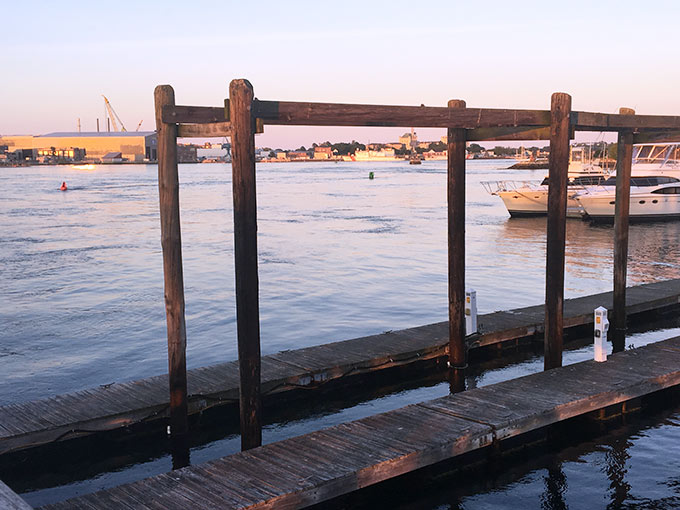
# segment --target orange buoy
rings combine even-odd
[[[62,183],[60,189],[62,191],[66,191],[68,189],[65,181],[63,182]]]

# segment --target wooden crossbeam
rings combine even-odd
[[[466,141],[491,141],[514,140],[550,140],[550,127],[544,127],[533,128],[523,127],[498,127],[496,128],[480,128],[467,130]]]
[[[183,138],[218,137],[222,137],[231,136],[232,133],[231,122],[211,122],[213,123],[197,124],[178,124],[178,137]]]
[[[623,129],[631,129],[640,131],[669,129],[680,130],[680,116],[637,115],[606,114],[602,113],[582,112],[572,112],[570,122],[579,131],[587,130],[604,131],[617,131]]]
[[[539,110],[517,110],[469,108],[458,110],[443,107],[370,105],[265,101],[255,101],[253,107],[255,116],[262,119],[265,124],[284,125],[353,126],[381,126],[463,128],[470,129],[482,127],[523,126],[548,126],[550,121],[549,111]]]
[[[312,103],[254,100],[253,115],[265,124],[276,125],[361,126],[382,126],[464,128],[470,130],[489,128],[522,127],[528,131],[549,125],[549,111],[504,109],[468,108],[458,111],[443,107],[371,105],[328,103]],[[667,130],[680,131],[680,116],[637,115],[633,116],[577,111],[571,113],[570,124],[576,131],[617,131],[623,129],[630,129],[638,131],[658,131]],[[163,107],[162,122],[182,124],[204,124],[229,121],[224,107],[213,107],[176,105]],[[521,136],[541,136],[533,139],[544,139],[543,132],[519,134],[512,130],[491,133],[490,138],[483,130],[478,134],[468,131],[468,140],[522,140]]]
[[[202,124],[229,121],[228,116],[225,112],[225,108],[220,107],[185,106],[181,105],[166,105],[162,111],[162,120],[166,123],[191,124]]]
[[[633,138],[633,143],[672,142],[680,142],[680,130],[669,130],[665,131],[649,131],[635,134]]]

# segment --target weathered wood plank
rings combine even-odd
[[[523,126],[548,126],[550,122],[549,112],[540,110],[521,110],[470,108],[455,113],[446,107],[405,106],[366,105],[331,103],[292,102],[276,101],[256,101],[254,105],[254,115],[263,120],[265,124],[292,125],[345,126],[390,126],[464,128],[469,129],[484,127]]]
[[[633,116],[625,115],[574,111],[571,115],[571,124],[578,130],[582,130],[613,131],[621,129],[645,129],[654,130],[667,129],[680,130],[680,116],[644,115],[637,115]]]
[[[525,127],[498,127],[484,128],[468,129],[466,133],[466,141],[499,141],[512,140],[523,141],[546,140],[550,140],[550,128],[546,126],[537,128]]]
[[[680,385],[680,337],[637,349],[615,354],[604,364],[588,361],[417,404],[235,454],[200,466],[186,468],[109,490],[106,498],[96,493],[87,497],[88,507],[104,508],[117,498],[124,502],[127,494],[136,494],[144,507],[153,508],[158,504],[172,509],[202,502],[206,508],[299,508],[357,490],[446,459],[577,416],[669,387]],[[82,507],[82,497],[47,507],[54,510]]]
[[[231,122],[224,121],[226,122],[215,122],[200,124],[179,124],[177,128],[178,129],[177,136],[181,138],[220,137],[230,137],[232,134],[232,127]]]
[[[162,110],[162,120],[164,123],[191,124],[200,124],[222,122],[229,121],[228,112],[224,107],[208,107],[196,106],[174,105],[165,105]]]
[[[133,382],[119,383],[21,404],[19,416],[0,406],[0,453],[77,437],[98,431],[111,430],[142,421],[154,420],[167,416],[167,374]],[[303,356],[298,356],[295,350],[262,357],[262,391],[277,393],[301,387],[321,386],[330,380],[445,356],[448,339],[448,322],[429,325],[302,349]],[[194,413],[212,406],[235,402],[238,398],[238,363],[232,361],[189,371],[189,412]],[[544,306],[540,305],[504,312],[496,312],[479,316],[479,336],[467,340],[469,349],[541,333]],[[670,280],[628,288],[626,298],[628,315],[679,303],[680,281]],[[599,305],[612,308],[612,292],[565,300],[564,309],[565,327],[592,324],[592,310]],[[35,415],[52,424],[36,423]],[[20,417],[27,413],[30,417],[26,421]]]
[[[673,130],[657,131],[646,131],[634,134],[633,139],[633,144],[648,143],[652,143],[677,142],[680,138],[680,130],[674,129]]]
[[[7,510],[30,510],[33,508],[18,495],[11,490],[7,485],[0,481],[0,508]]]

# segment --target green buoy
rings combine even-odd
[[[372,172],[369,172],[369,178],[370,180],[374,179],[374,172],[370,171]]]

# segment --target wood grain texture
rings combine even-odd
[[[225,107],[208,107],[196,106],[172,105],[168,104],[163,106],[162,113],[162,121],[166,123],[189,124],[198,124],[224,122],[229,120],[225,112]]]
[[[466,133],[466,141],[495,141],[514,140],[521,141],[550,140],[550,126],[544,127],[497,127],[468,129]]]
[[[630,192],[630,182],[632,163],[633,137],[631,130],[625,130],[618,133],[615,204],[614,239],[614,265],[613,276],[614,308],[610,334],[613,345],[614,352],[622,351],[625,347],[626,309],[625,311],[629,224]],[[622,107],[619,114],[631,116],[635,114],[634,110]]]
[[[178,125],[178,137],[182,138],[215,137],[228,137],[232,135],[231,124],[230,122],[211,122],[213,123],[197,124],[182,124]]]
[[[680,385],[680,336],[640,348],[615,354],[604,364],[588,361],[534,374],[401,408],[270,444],[208,462],[47,506],[41,510],[102,509],[119,502],[131,508],[163,508],[169,510],[184,508],[298,509],[326,501],[472,451],[479,450],[551,425]]]
[[[452,115],[443,107],[373,105],[330,103],[267,101],[255,100],[254,115],[266,124],[281,125],[367,126],[383,126],[463,128],[472,130],[478,128],[550,126],[550,112],[541,110],[470,108]],[[634,129],[642,137],[649,131],[649,136],[661,136],[665,139],[677,139],[677,135],[665,135],[666,131],[680,131],[680,116],[640,115],[630,118],[623,114],[573,111],[570,115],[572,125],[578,131],[618,131],[622,129]],[[167,123],[197,124],[229,121],[224,107],[174,105],[165,107],[162,112],[162,120]],[[503,138],[493,134],[487,139],[474,135],[469,140],[499,140],[510,139],[527,140],[544,139],[545,132],[539,130],[533,135],[541,138]],[[635,143],[643,143],[647,138],[642,138]]]
[[[546,370],[562,366],[564,277],[567,191],[569,156],[571,98],[568,94],[554,92],[551,99],[551,124],[547,232],[546,267],[545,339],[544,344],[544,366]]]
[[[465,327],[465,197],[466,134],[465,129],[455,128],[449,128],[447,132],[447,150],[448,154],[447,165],[448,249],[449,349],[449,364],[455,370],[465,370],[467,355],[465,341],[466,332]],[[466,104],[463,100],[449,100],[448,108],[455,111],[465,110]],[[458,383],[464,382],[464,378],[456,377]]]
[[[4,510],[32,510],[32,507],[24,500],[10,489],[7,485],[0,481],[0,508]]]
[[[257,255],[257,219],[254,134],[255,130],[255,119],[253,115],[253,88],[247,80],[233,80],[230,85],[229,94],[230,117],[232,124],[232,178],[234,211],[234,237],[238,346],[240,373],[240,402],[241,442],[243,450],[259,446],[262,440],[261,431],[260,376],[261,364],[260,355],[259,292]]]
[[[645,130],[654,130],[665,129],[680,130],[680,116],[644,115],[638,115],[632,116],[625,114],[611,114],[575,111],[571,113],[571,123],[578,130],[615,131],[622,129]]]
[[[167,330],[170,403],[170,427],[173,435],[182,435],[188,431],[187,405],[186,346],[185,305],[184,294],[180,220],[179,187],[177,160],[177,132],[176,125],[163,122],[162,113],[164,107],[175,103],[174,91],[170,85],[161,85],[155,88],[155,107],[158,138],[158,172],[161,236],[163,256],[165,299]]]
[[[295,125],[344,126],[382,126],[468,128],[514,126],[548,126],[550,121],[549,112],[537,110],[515,110],[476,108],[459,111],[445,107],[371,105],[270,101],[256,101],[254,106],[255,116],[262,119],[265,124]]]
[[[104,431],[119,429],[135,423],[163,420],[168,416],[168,376],[164,375],[129,382],[112,384],[40,400],[0,406],[0,454],[41,445],[55,441],[64,441]],[[355,376],[397,367],[410,366],[413,373],[432,370],[428,360],[447,360],[450,324],[446,321],[433,324],[263,356],[261,367],[262,392],[286,398],[286,393],[302,388],[313,391],[332,381],[340,387],[354,384]],[[216,406],[233,405],[239,401],[239,370],[237,360],[187,371],[189,414]],[[479,335],[465,339],[468,350],[541,334],[544,328],[544,304],[519,309],[482,314],[478,318]],[[629,287],[626,294],[628,316],[632,321],[650,311],[677,305],[680,301],[680,279]],[[613,293],[608,292],[564,300],[564,328],[592,325],[594,307],[603,306],[612,311]]]

